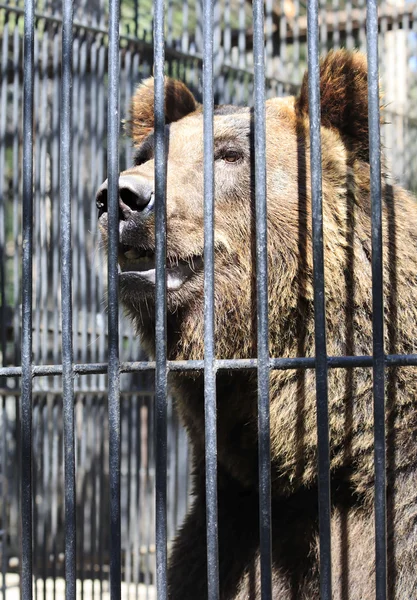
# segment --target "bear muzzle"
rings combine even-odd
[[[119,250],[118,254],[120,282],[125,286],[140,288],[145,292],[152,292],[156,282],[155,248],[150,246],[143,237],[142,224],[153,214],[155,199],[154,190],[149,181],[134,175],[120,175],[119,182]],[[168,259],[166,267],[167,285],[167,291],[176,291],[198,270],[202,267],[203,261],[202,257],[192,257],[188,260],[174,259]],[[108,179],[100,187],[96,195],[96,204],[99,212],[98,216],[103,235],[107,238],[108,200]]]

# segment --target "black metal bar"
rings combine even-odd
[[[80,163],[79,158],[81,142],[83,133],[80,122],[79,108],[80,88],[81,84],[80,69],[80,36],[75,36],[72,53],[73,70],[72,95],[73,99],[72,116],[72,190],[73,198],[76,199],[72,207],[74,223],[78,223],[74,230],[74,236],[72,252],[72,260],[77,276],[73,281],[73,296],[75,300],[73,308],[73,326],[76,333],[73,337],[73,354],[76,360],[81,360],[79,350],[79,309],[80,285],[78,269],[79,269],[80,243],[79,245],[78,217],[80,210],[78,195],[78,183],[80,178],[79,165]]]
[[[74,264],[77,275],[75,281],[79,281],[79,292],[76,315],[77,319],[75,322],[76,330],[81,332],[80,339],[79,350],[77,356],[82,363],[87,362],[88,340],[88,326],[80,327],[80,318],[82,314],[86,320],[88,313],[88,307],[87,303],[89,295],[87,288],[87,259],[88,255],[85,251],[86,245],[86,214],[85,207],[87,204],[84,193],[85,183],[83,180],[83,166],[86,160],[85,153],[86,144],[90,134],[89,129],[91,121],[86,114],[86,85],[87,39],[81,39],[79,50],[79,65],[78,70],[79,88],[77,118],[79,131],[78,158],[78,172],[76,176],[77,181],[76,192],[78,214],[77,235],[78,263]]]
[[[118,255],[119,227],[118,223],[119,205],[118,200],[119,154],[119,34],[120,0],[109,0],[108,97],[108,198],[108,342],[108,405],[109,427],[109,475],[110,497],[110,588],[112,600],[121,600],[121,525],[120,502],[120,404],[119,337],[118,290]]]
[[[332,369],[341,368],[369,368],[373,366],[373,356],[329,356],[328,361],[328,368]],[[271,358],[269,364],[271,370],[306,369],[315,369],[316,365],[315,359],[311,357],[305,358]],[[258,359],[219,359],[214,362],[214,370],[254,370],[258,368]],[[417,367],[417,354],[409,355],[385,355],[386,367]],[[171,371],[198,371],[204,369],[204,360],[185,360],[183,361],[167,361],[167,369]],[[140,361],[136,362],[120,362],[120,373],[130,373],[156,370],[156,365],[155,361]],[[79,375],[104,374],[108,371],[108,363],[92,363],[90,364],[73,364],[74,374]],[[62,365],[45,365],[43,366],[33,366],[32,371],[32,377],[49,376],[62,376]],[[0,367],[0,377],[22,377],[22,367]],[[9,393],[14,393],[10,389]]]
[[[97,102],[97,130],[98,146],[101,150],[101,145],[104,144],[105,136],[105,128],[104,124],[105,120],[105,104],[103,94],[99,92]],[[103,90],[104,86],[106,53],[106,48],[104,43],[99,46],[98,55],[98,84]],[[99,336],[98,349],[98,359],[103,362],[105,358],[105,336]],[[104,284],[103,277],[99,273],[98,281],[96,302],[100,302],[100,300],[103,296],[104,292]],[[97,169],[97,181],[100,182],[104,180],[103,164],[102,160],[98,160]],[[106,378],[102,375],[99,379],[99,386],[107,385]],[[102,584],[100,584],[100,589],[102,589]]]
[[[22,240],[22,358],[21,425],[21,460],[22,560],[21,582],[22,600],[32,600],[32,478],[31,474],[32,462],[32,307],[32,297],[33,191],[33,116],[34,80],[34,0],[26,0],[24,11],[24,68],[23,111],[23,189]]]
[[[60,108],[61,100],[60,96],[61,90],[60,91],[61,84],[59,74],[59,61],[62,61],[62,52],[59,47],[62,43],[60,32],[55,31],[53,42],[53,55],[52,74],[53,84],[52,107],[52,115],[51,124],[53,132],[59,132]],[[51,153],[51,189],[52,197],[59,197],[60,181],[60,140],[58,135],[53,135],[50,151]],[[52,260],[52,283],[53,305],[58,306],[59,302],[58,298],[61,291],[59,288],[60,270],[60,259],[59,252],[54,252]],[[55,202],[52,205],[52,219],[51,226],[53,247],[58,249],[60,241],[59,239],[60,227],[60,208],[59,203]],[[54,332],[53,341],[53,362],[57,363],[60,359],[61,348],[59,342],[59,311],[54,311],[52,328]],[[55,379],[52,385],[56,388],[59,382]]]
[[[19,177],[19,115],[20,93],[19,71],[20,47],[20,41],[19,28],[16,23],[13,39],[14,50],[13,55],[13,111],[12,115],[13,131],[13,182],[12,186],[13,202],[13,232],[14,246],[13,269],[14,273],[13,280],[13,304],[14,308],[13,331],[15,342],[14,360],[18,362],[20,353],[19,340],[21,336],[20,329],[21,325],[19,316],[20,294],[19,259],[20,250],[19,237]]]
[[[40,152],[38,162],[40,168],[39,179],[39,210],[42,215],[47,214],[46,205],[46,198],[47,148],[48,100],[48,49],[51,43],[50,36],[50,32],[46,29],[43,34],[40,56],[41,64],[41,71],[39,79],[40,94],[39,101],[42,108],[38,117],[39,125]],[[37,249],[40,269],[37,273],[39,282],[42,281],[42,285],[38,285],[40,301],[40,318],[41,332],[37,333],[41,346],[40,358],[43,365],[47,361],[47,351],[48,347],[47,338],[47,328],[48,313],[46,309],[48,298],[48,290],[50,286],[48,275],[46,245],[47,245],[46,224],[46,218],[41,218],[39,226],[39,245]]]
[[[155,155],[155,234],[156,250],[155,329],[156,364],[155,369],[155,499],[156,521],[155,525],[156,547],[156,584],[158,600],[167,600],[167,348],[166,325],[166,163],[165,140],[165,104],[164,81],[165,59],[164,20],[164,0],[154,0],[154,73]]]
[[[72,0],[63,0],[62,53],[61,122],[60,131],[60,181],[61,267],[62,339],[62,374],[63,396],[65,486],[65,566],[66,600],[75,600],[76,592],[76,513],[75,468],[74,393],[74,382],[72,334],[72,267],[71,246],[72,158],[71,114],[72,110],[72,84],[73,4]]]
[[[367,20],[368,86],[368,104],[370,159],[372,238],[372,295],[373,359],[374,433],[375,491],[375,542],[376,562],[375,566],[376,582],[376,600],[385,600],[387,596],[386,518],[385,429],[385,381],[383,279],[382,217],[381,192],[380,104],[378,70],[378,6],[376,0],[367,0]]]
[[[258,449],[259,471],[259,503],[261,590],[262,600],[272,600],[272,574],[271,570],[272,558],[271,533],[271,464],[269,386],[270,369],[269,364],[268,298],[267,214],[266,187],[266,133],[265,110],[265,75],[264,52],[264,0],[253,0],[254,48],[254,145],[255,179],[256,237],[257,318],[258,392]]]
[[[214,123],[213,48],[213,0],[203,0],[203,130],[204,146],[204,395],[205,417],[205,476],[206,498],[207,556],[208,600],[217,600],[219,596],[218,528],[217,467],[216,385],[214,315],[214,149]]]
[[[8,470],[7,457],[8,415],[7,417],[7,402],[5,396],[0,395],[0,424],[1,422],[0,432],[1,436],[0,441],[1,454],[0,452],[0,467],[3,474],[3,479],[1,489],[2,508],[1,513],[2,522],[0,532],[0,546],[1,550],[0,565],[0,570],[2,577],[2,581],[1,590],[3,599],[6,600],[6,575],[8,568],[8,538],[7,534],[9,522],[8,513],[9,496],[11,497],[7,475]]]
[[[5,211],[5,197],[4,190],[6,167],[6,136],[7,96],[8,83],[7,78],[8,47],[9,45],[9,24],[7,19],[3,27],[2,53],[0,69],[1,82],[0,87],[0,188],[0,306],[0,342],[3,364],[6,364],[6,327],[5,320],[6,292],[6,255],[5,250],[6,246],[5,242],[6,234]]]
[[[330,521],[331,515],[330,492],[329,424],[328,413],[328,382],[327,371],[328,365],[326,345],[326,328],[325,305],[322,195],[320,122],[321,123],[318,13],[318,0],[311,0],[308,4],[308,79],[311,159],[313,260],[314,310],[315,334],[317,417],[318,449],[319,528],[320,548],[320,599],[331,600],[332,595],[331,578],[331,530]]]

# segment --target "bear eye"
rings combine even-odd
[[[241,153],[237,152],[239,151],[230,150],[225,152],[224,153],[221,158],[226,162],[229,163],[235,163],[239,161],[242,157]]]

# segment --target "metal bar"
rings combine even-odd
[[[371,190],[372,248],[372,290],[373,366],[374,424],[375,501],[375,545],[376,561],[375,568],[377,600],[385,600],[387,595],[386,510],[385,402],[384,388],[385,384],[383,280],[382,216],[381,193],[380,107],[378,69],[378,6],[376,0],[367,0],[367,33],[368,71],[368,104]]]
[[[33,184],[33,209],[34,213],[33,218],[33,269],[35,274],[40,274],[40,260],[41,256],[40,233],[41,222],[40,193],[40,140],[41,142],[40,127],[41,115],[43,112],[40,101],[40,58],[39,53],[40,37],[38,28],[35,28],[34,37],[34,100],[33,111],[37,116],[34,122],[34,155],[36,158],[33,164],[33,175],[34,179]],[[41,329],[40,316],[41,301],[40,294],[41,288],[40,284],[35,277],[34,294],[32,300],[33,329],[32,338],[32,361],[36,364],[41,363],[41,350],[40,333]],[[39,557],[35,554],[35,561],[34,568]]]
[[[91,179],[89,193],[94,191],[100,183],[97,178],[98,170],[98,164],[101,158],[100,146],[98,142],[97,127],[97,119],[98,115],[97,104],[97,99],[100,94],[99,89],[100,84],[98,76],[98,52],[99,44],[96,38],[91,46],[90,53],[90,78],[91,83],[90,92],[90,101],[91,105],[90,114],[90,145],[91,167]],[[90,281],[90,302],[88,308],[91,318],[90,322],[91,332],[90,340],[94,341],[91,346],[90,360],[97,361],[98,359],[97,328],[97,320],[94,313],[96,312],[97,280],[97,276],[93,274]],[[95,203],[90,203],[90,219],[91,223],[90,230],[90,234],[94,240],[97,240],[97,213]],[[98,385],[98,377],[91,377],[90,384],[92,389],[96,389]]]
[[[88,341],[88,327],[80,327],[79,319],[82,314],[86,320],[88,313],[88,307],[87,300],[89,296],[87,285],[87,276],[86,227],[86,223],[88,218],[86,210],[90,197],[85,195],[86,186],[83,176],[83,166],[86,160],[85,153],[88,138],[91,134],[88,129],[91,123],[90,119],[86,115],[86,97],[87,93],[86,73],[87,51],[87,39],[81,39],[79,50],[79,63],[78,70],[79,86],[77,100],[77,117],[79,132],[78,158],[77,189],[76,193],[78,214],[77,234],[78,262],[75,266],[77,275],[76,280],[79,280],[79,293],[77,304],[80,308],[77,311],[77,319],[75,323],[77,333],[81,329],[80,342],[77,357],[83,363],[87,361]]]
[[[270,447],[269,364],[268,298],[267,214],[266,189],[266,140],[265,93],[264,34],[264,0],[253,0],[254,53],[254,145],[255,179],[256,237],[257,320],[258,388],[258,449],[259,471],[259,516],[260,538],[261,588],[262,600],[272,600],[272,574],[271,570],[272,558],[271,533],[271,451]]]
[[[155,237],[156,249],[155,258],[156,262],[155,317],[155,422],[155,526],[156,548],[156,587],[158,600],[167,600],[167,348],[166,325],[166,164],[165,141],[165,104],[164,81],[165,58],[164,23],[164,0],[154,0],[154,77],[155,169]]]
[[[72,0],[63,0],[62,55],[61,112],[60,137],[60,212],[61,254],[61,298],[62,320],[62,374],[63,396],[65,495],[65,562],[66,600],[75,600],[76,592],[76,497],[75,468],[74,389],[72,313],[72,272],[71,239],[72,165],[72,118],[72,86],[73,4]]]
[[[60,168],[59,164],[60,156],[60,139],[56,132],[59,130],[60,106],[60,90],[59,61],[62,61],[60,49],[59,47],[62,43],[60,32],[56,30],[54,34],[53,45],[53,55],[52,76],[53,82],[52,105],[52,115],[51,122],[53,135],[50,149],[51,155],[51,189],[52,197],[59,197],[60,173],[59,175]],[[61,292],[59,288],[60,270],[60,259],[59,252],[54,251],[52,259],[52,282],[53,306],[59,306],[59,296]],[[54,248],[59,248],[60,214],[60,207],[58,202],[52,202],[52,216],[51,229],[52,243]],[[52,322],[53,338],[53,347],[52,356],[55,363],[59,362],[61,350],[59,346],[59,311],[55,310],[53,316]],[[55,379],[52,385],[56,388],[59,382]]]
[[[203,129],[204,147],[204,396],[205,418],[205,476],[206,498],[207,556],[207,571],[208,581],[207,594],[208,600],[217,600],[219,596],[218,528],[217,467],[216,387],[214,313],[214,146],[213,45],[213,0],[203,0]]]
[[[73,328],[76,333],[73,337],[73,355],[77,361],[83,362],[79,351],[80,317],[79,302],[80,294],[79,259],[81,251],[79,239],[79,230],[78,217],[80,210],[80,202],[78,198],[78,183],[81,175],[79,169],[79,159],[81,140],[83,133],[80,122],[79,108],[80,88],[81,81],[80,72],[80,36],[75,36],[72,51],[73,76],[72,89],[72,193],[75,200],[72,207],[74,226],[72,248],[72,260],[77,276],[73,280],[73,295],[75,302],[73,308]]]
[[[104,157],[102,148],[105,142],[105,133],[104,129],[105,115],[105,109],[104,94],[99,92],[97,100],[97,139],[99,151],[99,155],[97,167],[97,181],[100,182],[104,180],[104,168],[103,170]],[[99,90],[104,90],[105,86],[105,72],[106,50],[104,43],[99,45],[98,56],[98,82]],[[96,305],[98,305],[103,297],[105,284],[103,274],[101,269],[98,270]],[[100,335],[98,342],[98,358],[101,362],[105,360],[105,335]],[[99,386],[107,386],[106,378],[103,376],[99,378]],[[94,220],[96,222],[96,213]]]
[[[320,599],[331,600],[331,534],[330,521],[331,515],[330,492],[329,424],[328,413],[328,382],[327,371],[328,365],[326,345],[326,328],[325,305],[322,194],[320,125],[321,121],[320,98],[319,38],[318,23],[318,0],[311,0],[308,4],[308,78],[311,157],[312,221],[313,247],[313,272],[316,372],[317,422],[318,444],[318,479],[320,558]]]
[[[22,378],[21,413],[21,464],[22,556],[21,587],[23,600],[32,600],[32,478],[31,474],[32,462],[32,307],[32,268],[33,236],[32,230],[33,224],[33,116],[34,80],[34,0],[26,0],[24,10],[24,61],[23,104],[23,174],[22,243]]]
[[[108,159],[107,163],[108,175],[108,313],[108,406],[109,428],[109,474],[110,496],[110,588],[112,600],[121,600],[121,526],[120,503],[120,404],[119,341],[118,284],[119,202],[118,203],[119,153],[119,35],[120,0],[110,0],[109,5],[108,91]]]
[[[9,25],[6,13],[6,21],[3,27],[2,53],[0,71],[1,78],[0,93],[0,188],[0,344],[3,364],[5,365],[7,358],[5,313],[6,299],[6,268],[7,256],[5,251],[6,247],[5,195],[6,149],[6,128],[7,106],[7,91],[8,87],[7,74],[8,51],[9,41]]]
[[[332,369],[341,368],[345,369],[352,368],[369,368],[373,366],[374,360],[372,356],[327,356],[328,368]],[[316,369],[316,360],[310,356],[305,358],[270,358],[269,366],[271,370]],[[214,362],[214,370],[254,370],[258,368],[258,359],[219,359]],[[199,371],[204,369],[204,360],[185,360],[183,361],[167,361],[167,370],[172,371]],[[386,367],[408,367],[417,366],[417,354],[408,355],[385,355]],[[156,361],[140,361],[136,362],[120,362],[120,373],[131,373],[156,370]],[[74,364],[73,368],[76,375],[104,374],[108,372],[108,363],[92,363],[90,364]],[[32,371],[32,377],[49,376],[57,376],[62,375],[62,365],[45,365],[43,366],[33,366]],[[0,377],[22,377],[22,367],[0,367]],[[9,390],[10,395],[14,392]]]
[[[13,180],[12,185],[13,207],[13,233],[14,245],[13,268],[13,311],[14,315],[13,324],[13,334],[15,342],[14,359],[18,363],[20,353],[19,342],[21,335],[21,325],[19,315],[20,293],[19,260],[20,253],[19,234],[19,204],[20,206],[19,191],[20,186],[19,179],[19,115],[20,93],[19,71],[20,55],[20,37],[18,23],[17,17],[13,38],[13,45],[14,49],[13,54],[13,111],[12,115],[13,131]]]
[[[0,489],[0,497],[2,501],[2,508],[1,513],[2,523],[0,531],[0,547],[1,551],[0,558],[0,570],[2,577],[2,581],[1,590],[3,599],[6,600],[6,573],[8,569],[8,538],[7,533],[9,525],[8,510],[8,506],[12,497],[9,489],[8,472],[8,457],[7,446],[8,428],[7,401],[5,396],[0,395],[0,432],[1,436],[0,441],[0,468],[3,475],[2,482]]]
[[[40,50],[40,63],[39,86],[40,90],[39,101],[42,108],[38,117],[39,125],[39,148],[40,152],[38,160],[39,168],[39,210],[41,215],[47,214],[46,204],[47,168],[47,138],[48,112],[48,49],[51,43],[49,30],[45,29]],[[39,243],[37,250],[39,257],[39,265],[40,269],[37,273],[37,279],[42,285],[37,284],[39,288],[40,308],[39,313],[41,330],[38,335],[41,347],[40,357],[42,365],[48,361],[47,325],[48,315],[47,306],[50,283],[48,279],[47,250],[47,222],[45,218],[41,218],[39,225]],[[44,385],[49,385],[46,381]]]

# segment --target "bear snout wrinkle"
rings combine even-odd
[[[130,219],[134,213],[148,214],[153,211],[154,201],[154,190],[148,181],[136,176],[130,175],[122,175],[119,179],[119,219],[121,221]],[[99,219],[103,214],[107,212],[108,196],[108,179],[100,187],[96,196],[96,202],[99,213]]]

